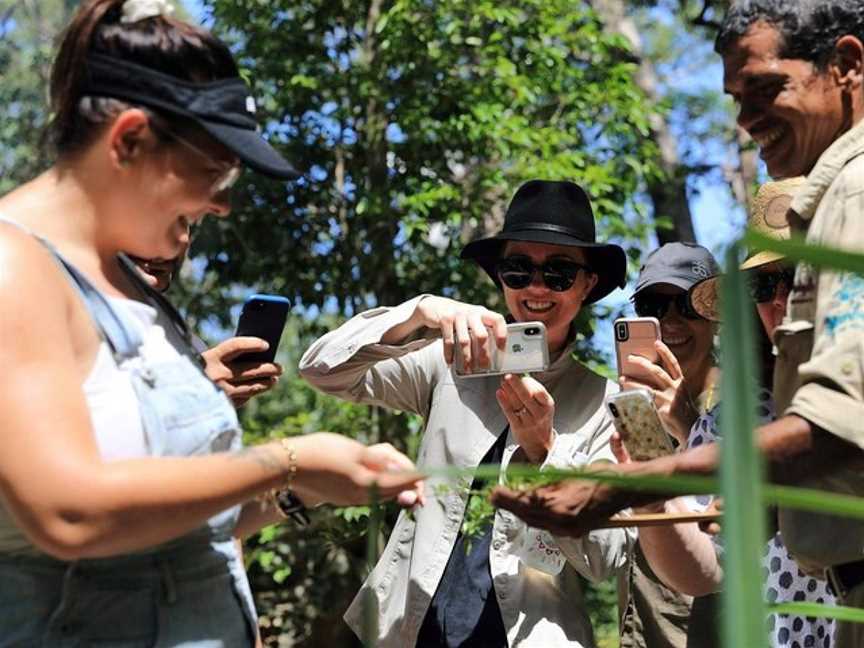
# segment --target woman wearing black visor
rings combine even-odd
[[[256,637],[255,614],[248,584],[232,535],[272,521],[295,501],[363,503],[370,483],[378,480],[380,495],[414,503],[420,495],[414,478],[386,471],[412,468],[411,462],[389,446],[367,447],[337,435],[315,434],[243,449],[236,416],[228,398],[203,375],[185,335],[121,251],[143,258],[174,258],[188,242],[190,227],[209,214],[228,217],[231,187],[243,166],[279,178],[294,178],[294,170],[259,136],[253,116],[255,106],[227,47],[207,32],[174,19],[166,0],[92,0],[82,3],[63,38],[53,68],[50,92],[53,118],[50,130],[57,162],[47,171],[0,200],[0,304],[0,354],[4,369],[0,378],[0,584],[0,646],[252,646]]]

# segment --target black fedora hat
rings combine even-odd
[[[465,246],[460,255],[461,259],[473,259],[485,270],[497,285],[501,286],[495,267],[506,241],[523,241],[585,248],[587,263],[597,275],[598,281],[583,303],[593,303],[609,294],[617,287],[624,288],[626,281],[626,254],[619,245],[597,243],[593,212],[587,195],[580,185],[567,181],[530,180],[516,191],[506,213],[502,231],[494,236],[476,240]]]

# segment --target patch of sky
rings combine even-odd
[[[398,144],[407,141],[407,136],[397,123],[392,122],[388,124],[386,131],[386,137],[388,142]]]

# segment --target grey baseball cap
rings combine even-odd
[[[719,273],[718,263],[708,249],[693,243],[672,242],[664,245],[649,254],[641,268],[633,295],[651,286],[659,284],[670,284],[686,291],[700,281]]]

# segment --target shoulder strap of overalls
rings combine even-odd
[[[143,341],[134,326],[130,326],[110,304],[105,296],[73,265],[64,258],[51,243],[20,224],[0,216],[0,220],[15,226],[31,235],[43,245],[52,255],[78,292],[100,336],[107,344],[117,362],[136,356]]]
[[[164,313],[171,323],[174,329],[184,344],[185,348],[179,350],[194,361],[196,365],[203,368],[204,362],[194,341],[192,335],[184,318],[168,299],[156,290],[141,277],[140,271],[132,260],[124,253],[118,253],[117,258],[121,268],[148,303],[158,311]]]

